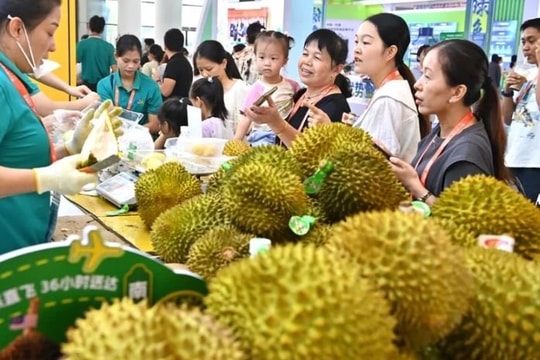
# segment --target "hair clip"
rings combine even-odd
[[[15,18],[9,14],[7,15],[7,19],[12,20]]]
[[[209,83],[213,83],[213,78],[212,77],[208,77],[207,80]]]
[[[180,98],[178,101],[182,104],[183,104],[184,100],[184,98]]]

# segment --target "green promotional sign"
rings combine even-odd
[[[465,32],[444,32],[440,33],[440,41],[455,39],[465,39]]]
[[[117,298],[128,297],[136,301],[146,300],[150,305],[165,301],[200,301],[207,293],[206,282],[198,276],[188,271],[171,269],[162,263],[146,254],[135,249],[115,243],[105,242],[95,227],[87,227],[84,231],[82,239],[74,236],[63,242],[42,244],[11,252],[0,256],[0,352],[19,337],[30,330],[39,333],[58,345],[64,341],[67,329],[90,308],[99,308],[103,302],[110,302]]]

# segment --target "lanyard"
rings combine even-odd
[[[288,121],[291,122],[290,121],[297,112],[302,105],[305,99],[306,99],[305,92],[296,102],[293,108],[288,117]],[[335,87],[335,83],[333,83],[329,85],[325,87],[324,87],[320,94],[319,94],[314,98],[319,98],[319,100],[323,98],[329,94]],[[300,124],[299,128],[297,129],[300,133],[301,132],[309,115],[309,111],[306,111],[306,113]],[[283,143],[280,138],[279,144],[282,145]]]
[[[290,114],[289,115],[289,119],[293,119],[292,118],[296,113],[302,105],[305,99],[306,99],[305,92],[304,93],[297,101]],[[333,83],[329,85],[325,87],[324,87],[320,94],[315,97],[317,97],[322,98],[329,94],[328,93],[334,89],[335,85]],[[299,130],[300,132],[302,126],[301,126]],[[303,124],[305,120],[306,119],[301,123]]]
[[[460,121],[446,138],[431,158],[422,172],[420,179],[421,183],[425,186],[426,180],[428,175],[431,168],[434,163],[451,140],[465,129],[471,125],[474,120],[474,116],[472,112],[468,112]],[[415,171],[423,159],[430,146],[426,146],[426,148],[421,155],[418,160],[415,166]]]
[[[528,93],[534,84],[537,80],[537,75],[535,78],[528,82],[527,86],[522,90],[516,100],[516,105],[518,105],[524,98]]]
[[[56,157],[55,148],[52,139],[50,135],[46,129],[39,115],[36,107],[31,96],[26,88],[20,79],[16,76],[1,62],[0,65],[16,88],[34,114],[38,119],[43,127],[48,137],[50,150],[50,155],[51,163],[56,162]]]
[[[389,81],[397,79],[400,75],[401,76],[398,70],[396,69],[385,77],[379,87],[380,88],[386,84]]]
[[[379,89],[383,87],[387,82],[394,80],[401,76],[401,75],[398,70],[394,70],[394,71],[387,75],[383,80],[380,85],[377,89]],[[367,106],[368,108],[373,99],[373,96],[369,101]]]
[[[130,110],[131,110],[132,105],[136,91],[135,89],[132,89],[130,93],[130,95],[127,106],[123,109]],[[121,107],[119,104],[119,89],[118,85],[115,89],[115,106],[118,107],[120,106]]]

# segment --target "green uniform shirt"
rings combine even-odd
[[[0,167],[28,169],[50,165],[50,145],[46,131],[38,118],[30,108],[2,68],[0,68],[0,104],[2,104],[2,114],[0,122]],[[48,227],[50,215],[50,193],[38,194],[36,192],[0,198],[0,254],[27,246],[46,242]],[[19,78],[32,96],[40,91],[25,74],[21,73],[18,68],[0,51],[0,62]]]
[[[118,71],[99,81],[97,88],[97,92],[103,101],[108,99],[112,100],[114,104],[128,110],[143,114],[143,117],[139,123],[143,125],[148,123],[148,114],[157,115],[158,111],[162,104],[162,96],[158,85],[153,79],[139,71],[135,72],[135,77],[133,83],[133,89],[126,89],[123,85]],[[134,94],[130,109],[128,106],[132,91]],[[118,104],[116,104],[116,89],[118,89]]]
[[[81,64],[82,71],[81,74],[81,80],[91,84],[97,84],[102,79],[110,74],[110,67],[117,64],[114,55],[114,46],[100,38],[90,37],[79,42],[76,47],[76,62]]]

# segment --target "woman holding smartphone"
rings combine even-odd
[[[278,109],[272,99],[268,98],[268,106],[252,106],[244,110],[246,116],[255,123],[262,124],[267,124],[277,137],[276,143],[289,147],[296,136],[311,125],[328,121],[340,122],[343,114],[351,111],[346,99],[351,93],[348,79],[340,73],[346,61],[347,55],[347,43],[333,31],[326,29],[319,29],[310,34],[305,41],[303,52],[298,62],[298,69],[300,80],[307,87],[297,92],[293,99],[294,104],[289,116],[285,119],[280,115]]]

